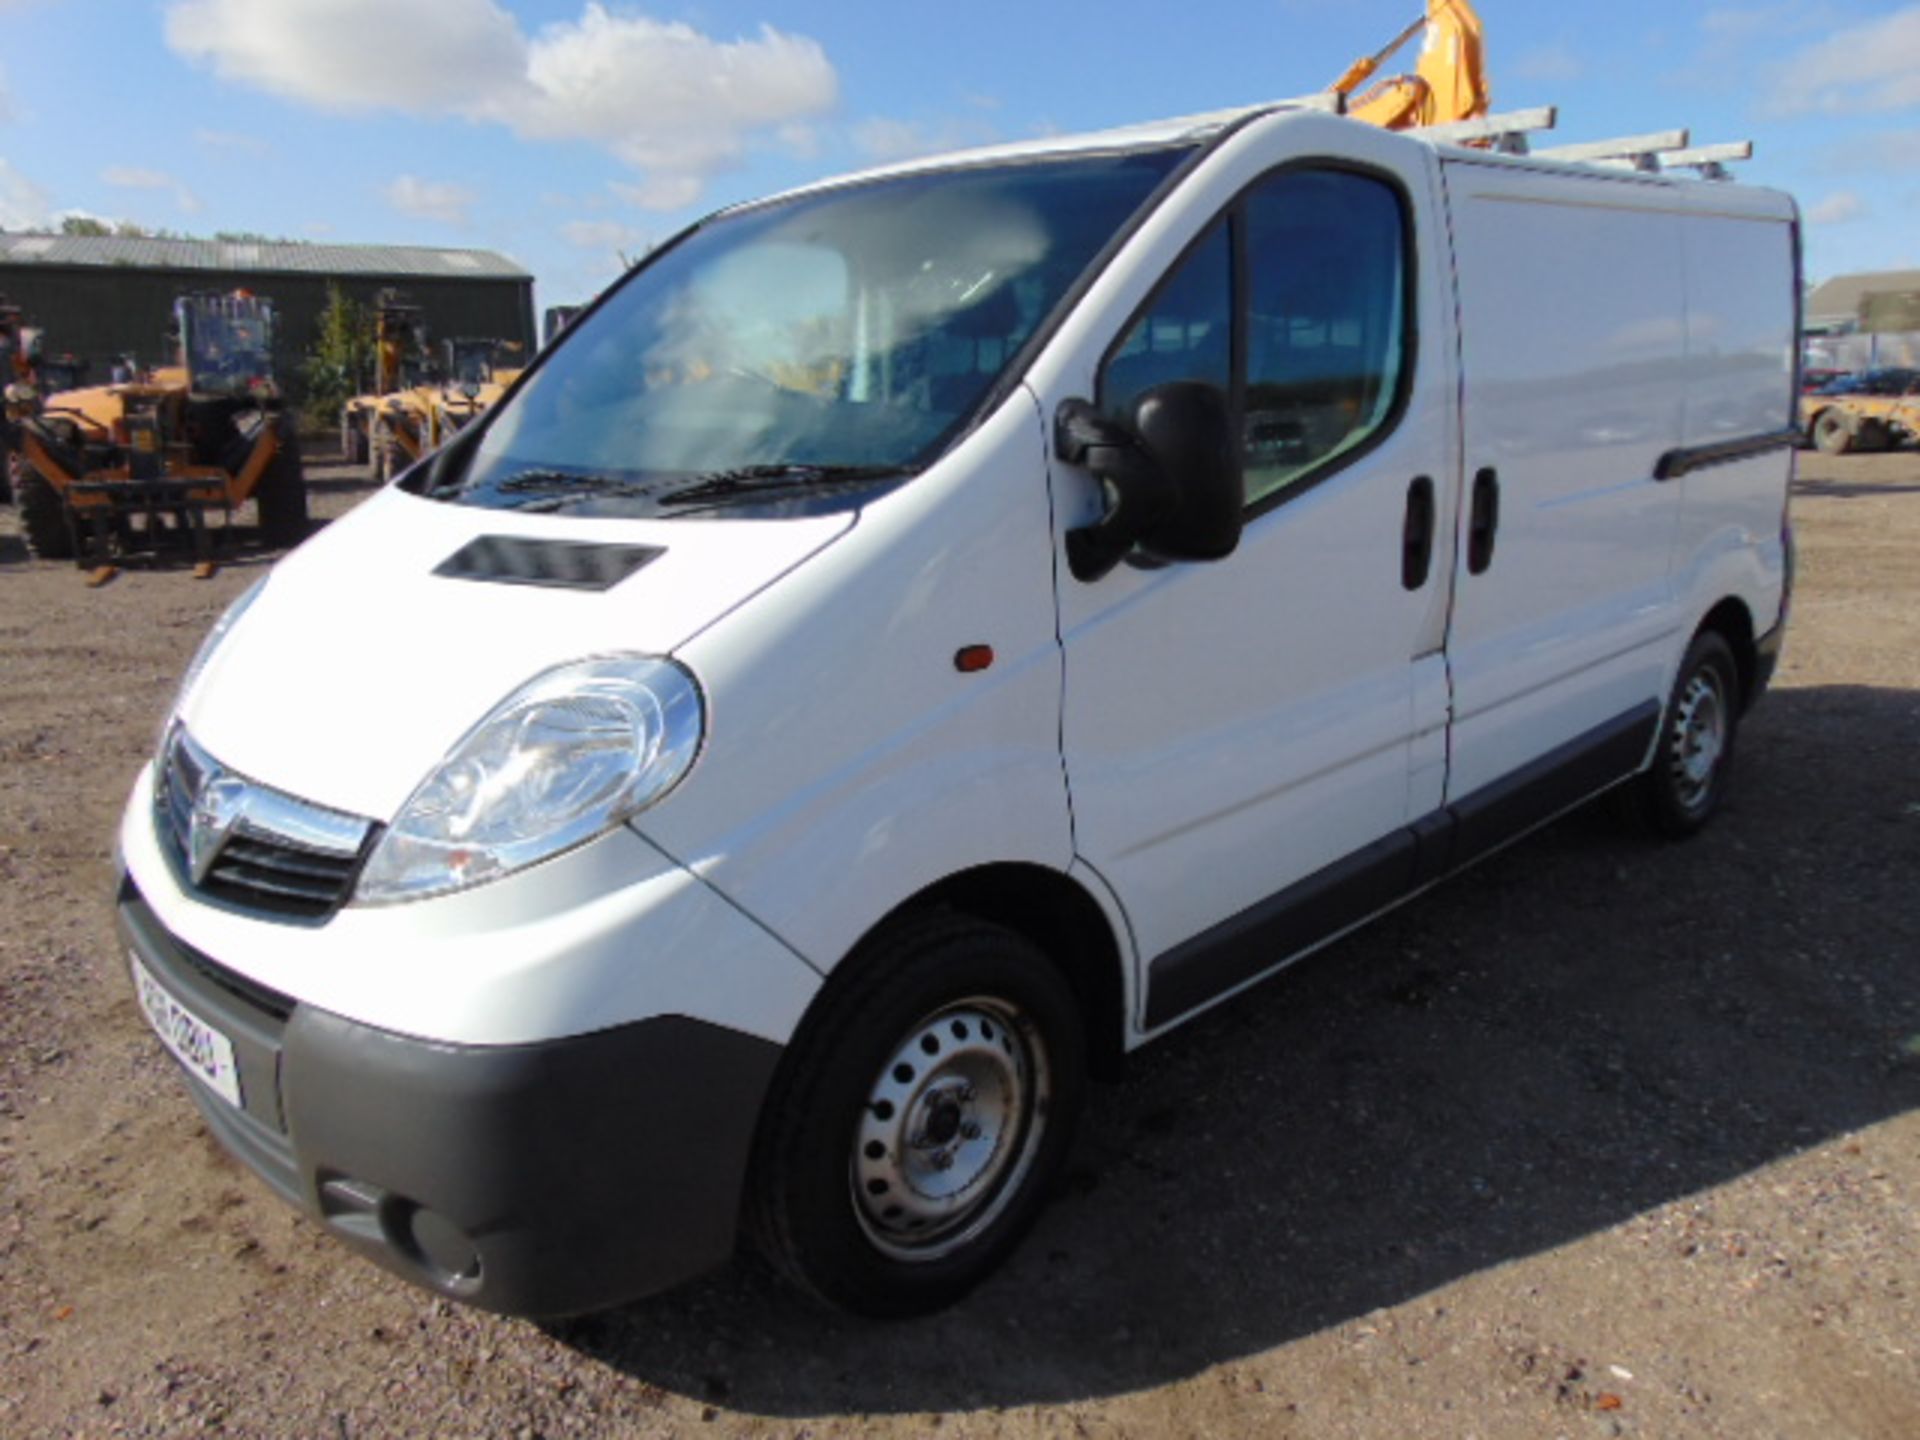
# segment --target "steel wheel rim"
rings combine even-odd
[[[1702,808],[1711,794],[1727,745],[1728,713],[1724,688],[1718,670],[1705,665],[1690,677],[1676,708],[1669,758],[1670,771],[1681,806],[1691,811]]]
[[[916,1264],[941,1260],[975,1240],[1003,1214],[1031,1168],[1045,1130],[1052,1085],[1050,1065],[1043,1038],[1029,1017],[1003,999],[973,998],[940,1008],[907,1030],[892,1048],[871,1085],[853,1136],[850,1177],[855,1214],[869,1241],[888,1258]]]

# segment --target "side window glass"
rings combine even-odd
[[[1376,179],[1343,172],[1294,171],[1274,177],[1247,195],[1244,208],[1247,279],[1244,443],[1248,503],[1256,504],[1375,434],[1391,416],[1406,365],[1405,233],[1400,198],[1390,186]]]
[[[1228,226],[1222,221],[1181,261],[1109,357],[1099,380],[1099,405],[1110,416],[1130,423],[1139,398],[1158,385],[1181,380],[1202,381],[1230,392],[1233,359],[1231,328],[1232,298],[1232,256]]]

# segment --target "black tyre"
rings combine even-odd
[[[965,917],[929,916],[893,927],[845,963],[856,967],[820,1003],[785,1058],[759,1130],[748,1201],[747,1226],[774,1267],[816,1299],[841,1310],[883,1318],[923,1313],[951,1304],[987,1276],[1012,1250],[1040,1210],[1070,1145],[1085,1091],[1085,1038],[1071,989],[1046,956],[1022,936]]]
[[[39,558],[53,560],[71,560],[76,556],[74,538],[61,496],[42,475],[31,467],[23,465],[16,471],[15,500],[20,523],[30,553]]]
[[[1837,455],[1846,453],[1853,448],[1855,439],[1853,427],[1847,415],[1839,409],[1831,408],[1821,412],[1812,424],[1811,436],[1814,446],[1824,454]]]
[[[297,435],[291,423],[283,419],[280,423],[279,447],[255,490],[259,527],[265,542],[275,546],[287,546],[299,543],[309,531],[308,494]]]
[[[1679,839],[1702,829],[1718,810],[1729,780],[1742,705],[1738,668],[1729,643],[1716,631],[1704,631],[1693,639],[1665,711],[1653,765],[1636,783],[1640,816],[1659,833]]]
[[[1860,421],[1855,432],[1854,447],[1863,452],[1882,452],[1895,447],[1894,431],[1885,421],[1868,418]]]
[[[0,453],[4,453],[4,466],[0,466],[0,505],[13,505],[18,475],[23,463],[19,451],[9,445],[0,442]]]

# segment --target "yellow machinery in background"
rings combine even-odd
[[[429,365],[424,312],[399,290],[382,290],[375,298],[374,373],[370,390],[347,401],[341,415],[341,442],[343,457],[348,464],[365,465],[372,461],[384,473],[376,453],[376,438],[382,429],[381,418],[394,402],[415,419],[408,425],[403,414],[389,429],[401,432],[388,441],[406,446],[425,430]],[[409,449],[407,463],[425,451],[416,445]]]
[[[23,409],[17,420],[20,449],[16,502],[29,549],[43,558],[72,558],[94,568],[97,581],[112,577],[115,559],[139,548],[157,549],[171,537],[189,541],[202,576],[214,570],[207,515],[217,509],[225,522],[248,499],[257,503],[259,527],[269,544],[295,544],[307,530],[307,492],[295,430],[272,374],[274,311],[270,301],[239,292],[183,296],[174,305],[179,363],[126,383],[52,393]]]
[[[1490,92],[1485,70],[1483,23],[1467,0],[1428,0],[1426,13],[1381,50],[1354,63],[1330,89],[1345,100],[1347,115],[1385,129],[1400,130],[1479,119],[1490,111]],[[1381,66],[1407,43],[1424,32],[1424,45],[1415,71],[1378,80],[1356,96],[1354,92],[1374,78]]]
[[[495,405],[525,368],[518,343],[487,339],[458,339],[446,341],[444,381],[435,399],[434,444],[440,444]]]

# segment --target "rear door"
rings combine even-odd
[[[1663,455],[1681,444],[1687,373],[1682,217],[1662,206],[1661,190],[1632,178],[1577,177],[1517,165],[1449,161],[1444,168],[1454,236],[1461,336],[1464,497],[1449,648],[1455,704],[1448,800],[1469,802],[1462,816],[1469,851],[1482,839],[1478,801],[1507,801],[1516,778],[1544,781],[1548,812],[1636,767],[1648,752],[1681,621],[1667,573],[1680,489],[1656,478]]]
[[[1285,126],[1313,141],[1303,154],[1277,147],[1218,174],[1166,231],[1145,299],[1115,306],[1105,331],[1088,339],[1087,368],[1041,397],[1050,416],[1065,397],[1091,393],[1104,411],[1125,417],[1142,391],[1172,379],[1205,380],[1233,396],[1245,449],[1249,504],[1240,548],[1224,561],[1162,564],[1139,555],[1090,585],[1058,565],[1066,672],[1063,735],[1078,854],[1104,877],[1125,908],[1145,968],[1145,1025],[1156,1028],[1246,981],[1402,892],[1411,869],[1410,784],[1423,813],[1439,804],[1446,709],[1442,658],[1448,541],[1423,574],[1404,568],[1410,491],[1426,495],[1435,533],[1451,536],[1452,378],[1443,251],[1424,226],[1433,212],[1430,150],[1385,134],[1318,119]],[[1065,527],[1085,518],[1096,495],[1087,476],[1055,463],[1056,507]]]

